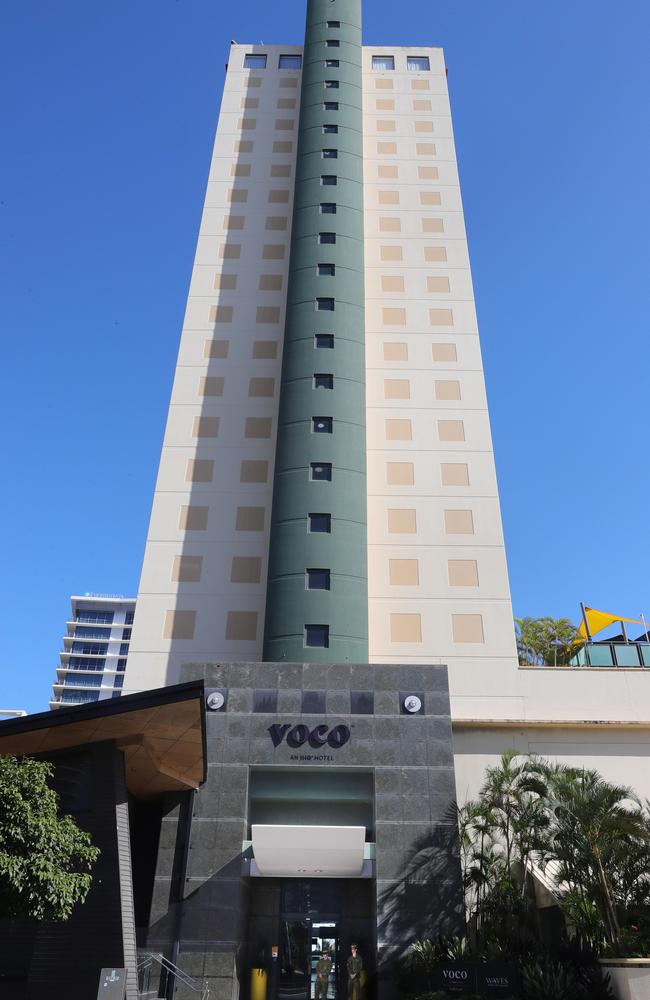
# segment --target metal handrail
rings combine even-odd
[[[209,1000],[210,989],[204,979],[202,983],[190,976],[168,959],[161,953],[148,952],[143,959],[137,966],[138,976],[138,980],[140,977],[140,973],[145,971],[151,967],[153,963],[157,963],[162,970],[173,975],[180,983],[195,992],[200,993],[200,1000]]]

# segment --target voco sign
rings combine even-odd
[[[268,728],[274,747],[278,747],[285,739],[288,746],[294,749],[300,748],[306,744],[315,749],[322,748],[326,745],[334,749],[338,749],[344,746],[349,740],[351,735],[350,728],[342,723],[330,729],[327,725],[321,724],[311,729],[303,723],[292,726],[288,724],[273,724]]]

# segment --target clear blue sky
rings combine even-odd
[[[46,708],[71,593],[90,591],[135,594],[230,40],[301,43],[304,18],[303,2],[196,0],[5,0],[0,28],[0,320],[4,343],[2,371],[2,537],[0,707]],[[578,601],[631,615],[650,610],[648,579],[648,307],[650,7],[645,0],[546,0],[532,4],[511,0],[365,0],[365,43],[441,45],[446,56],[490,403],[515,614],[578,616]]]

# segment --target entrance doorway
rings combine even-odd
[[[316,987],[317,965],[322,958],[324,951],[328,953],[332,966],[327,987],[327,992],[319,991],[319,1000],[337,1000],[338,994],[337,984],[339,971],[338,950],[338,926],[335,921],[300,917],[283,917],[281,923],[278,986],[278,1000],[316,1000]]]

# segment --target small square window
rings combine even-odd
[[[334,375],[330,373],[316,373],[313,377],[313,388],[317,388],[334,389]]]
[[[327,28],[336,28],[336,29],[340,28],[340,21],[338,20],[328,20],[327,23]]]
[[[302,65],[302,55],[280,55],[279,60],[279,69],[300,69]]]
[[[267,54],[246,54],[244,61],[244,68],[257,69],[265,69],[267,65]]]
[[[336,214],[337,208],[335,203],[320,203],[320,214]]]
[[[311,590],[330,590],[330,570],[326,568],[308,568],[306,571],[306,589]]]
[[[332,263],[323,263],[317,265],[318,276],[335,276],[335,265]]]
[[[306,647],[329,648],[329,625],[307,624],[304,628],[304,643]]]
[[[323,690],[304,690],[302,694],[302,714],[325,714],[326,710],[326,692]]]
[[[328,416],[319,416],[315,417],[312,417],[312,433],[323,433],[332,434],[333,430],[333,418]]]
[[[321,184],[324,186],[337,186],[337,175],[321,175]]]
[[[125,671],[127,662],[126,658],[122,658],[124,659],[118,659],[117,664],[117,670],[120,671]]]
[[[410,71],[430,71],[430,64],[429,57],[425,56],[407,56],[407,69]]]
[[[339,68],[340,64],[339,59],[325,59],[325,68]]]
[[[327,39],[325,43],[328,48],[336,47],[340,47],[340,41],[337,39]]]
[[[335,311],[335,302],[334,298],[330,297],[318,297],[316,300],[316,311]]]
[[[338,125],[332,124],[324,124],[323,127],[323,134],[338,134]]]
[[[390,55],[372,56],[372,70],[391,71],[395,69],[395,63],[394,56]]]
[[[339,80],[324,80],[324,85],[325,89],[339,89]]]
[[[339,111],[339,103],[334,101],[326,101],[323,105],[324,111]]]
[[[278,691],[276,687],[275,689],[262,689],[254,690],[253,695],[253,713],[275,714],[277,712],[278,696]]]
[[[308,529],[310,533],[331,533],[331,513],[309,513]]]
[[[332,481],[332,463],[310,463],[310,479],[313,481]]]
[[[334,349],[334,334],[315,334],[314,339],[314,349]]]
[[[322,158],[329,159],[338,158],[338,149],[328,148],[326,149],[322,149]]]
[[[319,235],[319,244],[336,244],[336,234],[332,232],[320,232]]]
[[[351,703],[351,714],[364,715],[372,715],[374,711],[374,691],[350,691]]]

